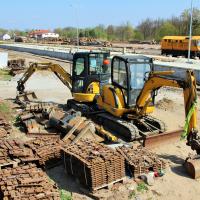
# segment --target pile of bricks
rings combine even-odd
[[[26,162],[30,162],[34,161],[39,160],[33,153],[33,151],[29,148],[25,146],[25,144],[16,140],[15,140],[4,139],[0,140],[0,166],[8,166],[14,164],[20,163],[21,162],[25,163]]]
[[[59,137],[50,138],[48,137],[44,137],[40,138],[36,138],[27,142],[21,142],[17,140],[13,140],[5,139],[0,140],[0,167],[3,166],[11,165],[14,161],[20,163],[25,163],[34,162],[38,163],[42,166],[46,164],[46,162],[53,160],[59,160],[61,156],[60,152],[61,146],[60,142]]]
[[[9,123],[3,118],[0,118],[0,138],[4,138],[7,137],[8,134],[10,134],[11,127]]]
[[[166,162],[162,159],[159,158],[156,154],[141,146],[137,147],[131,147],[121,146],[123,147],[118,147],[117,150],[125,159],[126,161],[127,167],[131,170],[132,174],[135,178],[141,175],[142,174],[148,173],[150,171],[158,172],[166,168]]]
[[[50,137],[50,139],[47,135],[46,137],[36,138],[35,139],[28,142],[26,142],[26,146],[29,147],[38,158],[39,160],[39,164],[41,165],[45,165],[46,162],[52,160],[60,159],[61,155],[60,151],[61,149],[61,145],[59,137],[60,136],[56,137]]]
[[[54,200],[58,200],[60,199],[59,195],[59,191],[55,183],[50,182],[50,181],[47,175],[39,168],[37,168],[35,164],[27,164],[29,165],[19,166],[15,168],[8,168],[0,170],[0,187],[1,191],[0,195],[0,199],[7,200],[28,200],[26,199],[35,200],[47,200],[51,199]]]
[[[0,151],[0,165],[1,167],[8,163],[11,163],[12,161],[9,156],[7,150],[1,147]],[[1,142],[0,145],[1,146]]]
[[[109,148],[104,145],[88,140],[82,140],[78,142],[79,143],[63,146],[63,156],[65,168],[68,173],[78,178],[81,184],[82,184],[92,191],[108,186],[111,183],[122,181],[125,176],[125,165],[124,158],[119,154],[113,150]]]

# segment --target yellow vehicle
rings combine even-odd
[[[40,69],[51,70],[62,80],[65,85],[72,84],[72,91],[75,98],[68,100],[67,104],[69,109],[73,108],[82,112],[82,114],[93,120],[93,121],[99,125],[99,130],[105,132],[104,134],[107,135],[111,133],[111,137],[116,134],[118,138],[122,139],[123,141],[128,142],[135,140],[144,140],[150,135],[162,135],[165,131],[165,127],[163,122],[150,116],[154,109],[154,102],[157,92],[157,90],[164,86],[179,88],[183,88],[186,122],[183,137],[187,139],[187,144],[200,155],[200,138],[197,129],[197,112],[196,103],[197,99],[196,86],[196,80],[193,71],[187,71],[185,80],[177,80],[169,78],[173,71],[154,71],[153,62],[151,58],[137,55],[135,56],[113,56],[111,64],[111,83],[108,83],[110,76],[104,79],[107,82],[101,82],[101,79],[94,79],[89,76],[97,74],[96,70],[90,69],[87,77],[83,75],[80,76],[80,72],[85,70],[78,71],[77,64],[78,64],[76,59],[74,60],[73,69],[73,73],[75,77],[71,77],[58,65],[50,64],[43,68],[42,65],[35,64],[34,66],[39,66]],[[195,177],[199,177],[200,173],[199,160],[191,159],[186,162],[189,171],[195,175]],[[23,84],[37,68],[29,69],[18,83],[18,90],[22,92],[24,89]],[[81,97],[85,94],[95,94],[91,101],[85,101],[84,97],[82,101]],[[100,83],[97,92],[93,89],[88,89],[93,82]],[[93,66],[102,66],[104,62],[104,56],[102,62],[98,65],[93,61]],[[84,80],[90,79],[84,90]],[[84,62],[84,65],[88,70],[91,66]],[[76,98],[75,94],[80,94],[80,98]],[[97,73],[103,75],[104,75],[103,71]],[[88,56],[85,61],[87,62]]]
[[[188,47],[189,37],[187,36],[166,36],[162,38],[161,43],[161,54],[164,55],[180,56],[184,56],[187,57],[188,53]],[[200,57],[200,36],[194,36],[192,37],[191,46],[191,57],[196,57],[196,56]]]
[[[127,141],[130,141],[144,137],[153,134],[165,132],[165,126],[163,122],[148,115],[154,111],[154,102],[158,89],[164,86],[183,88],[185,103],[185,111],[187,116],[189,111],[196,99],[196,81],[193,72],[187,72],[187,80],[174,80],[169,78],[169,75],[173,73],[172,71],[163,72],[153,71],[153,64],[150,58],[143,56],[116,56],[112,58],[111,71],[111,83],[103,86],[101,93],[97,99],[97,104],[100,109],[107,111],[107,113],[102,113],[95,115],[104,126],[125,137]],[[192,129],[196,129],[196,109],[190,122]]]
[[[72,93],[72,95],[76,101],[83,102],[93,102],[96,94],[99,94],[101,84],[109,83],[110,75],[110,70],[109,63],[108,59],[109,55],[108,53],[100,52],[79,52],[74,54],[73,59],[72,70],[72,74],[65,71],[61,66],[57,64],[47,63],[32,63],[28,69],[21,78],[18,82],[17,90],[21,93],[23,93],[25,88],[24,85],[26,82],[32,75],[36,71],[47,70],[52,72],[69,88]]]
[[[161,134],[165,132],[165,124],[161,121],[149,115],[154,109],[154,102],[158,89],[164,86],[174,87],[183,89],[185,104],[185,111],[188,122],[188,126],[185,131],[188,135],[188,142],[192,138],[196,138],[197,129],[196,112],[196,108],[194,108],[191,115],[191,110],[195,105],[197,96],[196,93],[196,80],[193,72],[189,71],[187,73],[187,78],[184,80],[174,80],[169,78],[173,71],[167,71],[161,72],[153,70],[153,62],[151,58],[137,55],[135,56],[113,56],[111,64],[111,74],[105,74],[105,69],[100,72],[95,69],[90,69],[89,73],[85,72],[87,75],[79,77],[81,71],[79,67],[77,69],[79,55],[74,59],[73,68],[73,73],[75,77],[72,78],[61,66],[53,64],[32,64],[31,66],[24,75],[18,82],[18,91],[23,92],[25,83],[35,70],[52,70],[66,86],[71,87],[74,98],[67,101],[68,108],[73,108],[82,112],[83,114],[115,135],[119,136],[123,140],[129,142],[135,140],[142,140],[151,135]],[[103,57],[101,64],[99,65],[93,63],[93,66],[102,66],[106,63]],[[84,60],[84,64],[81,68],[89,69],[91,65],[85,64]],[[86,62],[90,55],[90,54],[86,54]],[[107,83],[111,75],[111,84]],[[91,85],[96,85],[97,82],[98,87],[91,87]],[[91,94],[92,98],[84,98],[86,97]],[[86,86],[84,91],[84,80]],[[95,57],[93,53],[91,57]],[[102,75],[104,79],[101,78]]]

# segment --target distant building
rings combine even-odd
[[[49,39],[47,38],[52,39],[57,39],[59,36],[59,34],[52,32],[51,32],[48,30],[37,30],[33,31],[29,33],[29,37],[39,39]]]
[[[0,36],[0,40],[10,40],[11,38],[12,37],[8,34],[4,34]]]
[[[44,33],[40,35],[38,35],[38,39],[49,39],[47,38],[51,39],[55,39],[59,38],[59,34],[51,32],[47,33]]]
[[[33,31],[29,33],[29,37],[34,38],[36,38],[40,35],[45,33],[49,33],[49,30],[37,30]]]
[[[21,36],[16,36],[15,38],[15,42],[26,42],[27,41],[27,37]]]

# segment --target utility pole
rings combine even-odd
[[[77,50],[79,50],[79,30],[78,15],[78,4],[76,8],[74,5],[70,4],[70,8],[71,6],[74,10],[74,14],[76,19],[76,34],[77,46]]]
[[[191,52],[191,48],[192,34],[192,28],[193,14],[193,0],[191,0],[191,4],[190,17],[190,23],[189,32],[189,36],[188,51],[188,63],[190,60]]]
[[[75,9],[76,14],[77,26],[77,48],[79,51],[79,28],[78,15],[78,4],[77,7]]]

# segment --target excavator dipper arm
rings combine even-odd
[[[200,137],[198,136],[197,125],[197,112],[196,103],[197,99],[196,86],[196,79],[194,74],[192,70],[188,70],[186,74],[186,79],[184,80],[174,80],[170,79],[165,75],[169,75],[173,73],[173,71],[163,74],[163,72],[154,72],[150,73],[148,80],[146,81],[144,86],[137,100],[136,105],[137,109],[137,113],[140,113],[140,115],[145,115],[145,109],[150,101],[148,100],[152,97],[151,96],[152,91],[159,89],[161,87],[168,86],[170,87],[181,88],[183,89],[184,99],[185,111],[186,121],[186,125],[184,128],[184,132],[182,136],[183,137],[187,137],[187,145],[191,146],[192,150],[196,150],[197,154],[200,154]]]
[[[18,81],[17,90],[20,92],[18,93],[23,93],[25,89],[25,87],[24,85],[28,79],[32,76],[34,72],[39,71],[43,71],[43,70],[47,71],[51,71],[62,81],[64,85],[66,85],[70,90],[70,92],[72,88],[72,84],[71,75],[64,70],[61,66],[57,64],[47,63],[31,63],[29,68],[27,70],[23,75],[22,78]]]

